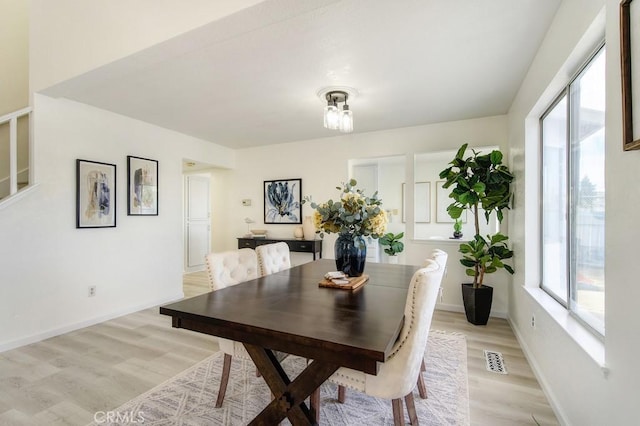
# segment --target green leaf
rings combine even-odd
[[[467,276],[475,277],[476,273],[475,275],[475,270],[473,269],[466,269],[465,271]]]
[[[499,233],[497,233],[492,236],[488,235],[487,237],[490,239],[491,243],[491,245],[495,245],[497,243],[508,240],[508,237],[503,234]]]
[[[461,244],[459,248],[459,252],[464,253],[468,253],[472,252],[472,247],[468,244]]]
[[[490,153],[491,163],[495,165],[501,164],[503,156],[502,152],[498,151],[499,150],[495,150]]]
[[[461,259],[460,260],[460,261],[463,266],[470,267],[474,267],[476,264],[476,262],[465,258]]]
[[[454,219],[459,219],[462,214],[464,210],[464,209],[459,207],[454,204],[452,204],[447,207],[447,211],[450,217]]]
[[[485,191],[485,184],[481,182],[476,182],[472,187],[473,190],[477,193],[484,193]]]
[[[459,149],[456,154],[456,159],[462,159],[467,148],[468,144],[466,143],[459,148]]]
[[[449,175],[450,172],[451,174],[452,168],[450,167],[444,170],[439,173],[439,178],[442,179],[446,179]],[[447,188],[446,183],[442,185],[445,188]]]

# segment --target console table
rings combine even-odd
[[[238,249],[245,248],[250,248],[254,249],[259,245],[269,244],[281,242],[287,243],[291,252],[313,253],[313,259],[322,258],[322,244],[323,240],[308,240],[286,239],[251,238],[238,238]]]

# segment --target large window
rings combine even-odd
[[[605,243],[604,239],[605,213],[604,155],[605,141],[604,121],[605,115],[605,48],[601,47],[592,57],[552,104],[541,118],[542,162],[542,288],[585,323],[600,334],[604,335],[605,284],[604,275]]]

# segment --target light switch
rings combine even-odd
[[[251,206],[251,199],[243,199],[242,201],[242,205],[245,206]]]

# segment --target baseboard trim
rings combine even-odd
[[[464,313],[464,307],[460,305],[456,305],[448,304],[436,303],[436,309],[446,311]],[[504,319],[508,319],[508,314],[505,312],[492,310],[489,317],[492,317]]]
[[[540,367],[515,323],[509,317],[507,320],[513,331],[526,359],[528,362],[533,372],[549,402],[558,420],[561,425],[568,425],[570,424],[564,412],[558,403],[554,392],[542,373],[542,369]]]
[[[143,304],[129,307],[125,309],[119,310],[103,315],[60,327],[49,330],[22,338],[0,344],[0,353],[34,343],[63,334],[90,326],[112,319],[173,301],[184,298],[184,293],[181,291],[172,296],[160,299]]]

